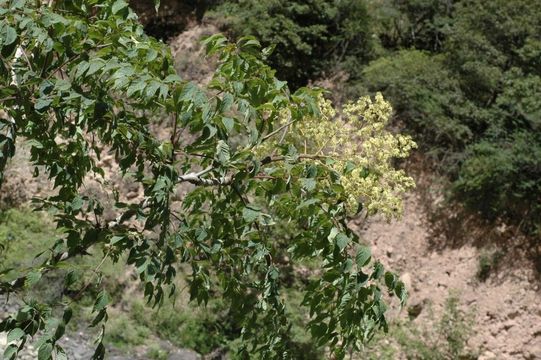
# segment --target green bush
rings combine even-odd
[[[25,267],[29,266],[33,263],[35,255],[45,248],[52,246],[55,240],[57,235],[49,218],[42,213],[33,212],[27,209],[10,209],[0,212],[0,272],[10,268]]]
[[[108,330],[106,334],[110,343],[119,348],[128,350],[133,348],[134,346],[141,345],[146,343],[151,332],[148,328],[137,323],[126,314],[119,312],[111,314]]]
[[[524,0],[460,1],[448,9],[444,9],[441,1],[417,0],[412,2],[384,1],[380,8],[369,7],[380,24],[375,28],[384,50],[378,52],[385,55],[370,63],[364,70],[362,86],[372,91],[382,91],[391,99],[396,111],[395,116],[411,131],[424,152],[434,155],[440,170],[451,179],[454,195],[472,209],[479,212],[489,219],[499,219],[517,224],[529,234],[537,233],[541,224],[541,172],[541,68],[538,63],[541,56],[541,29],[538,25],[538,18],[541,14],[541,3]],[[441,44],[435,47],[428,46],[436,37],[441,40]],[[413,25],[416,39],[408,38],[408,31]]]
[[[485,250],[480,254],[479,259],[477,274],[476,274],[478,279],[483,282],[487,280],[491,274],[498,266],[504,255],[504,254],[501,250]]]
[[[219,20],[234,36],[251,35],[256,37],[266,46],[274,45],[275,49],[268,59],[273,68],[277,69],[277,78],[288,81],[293,88],[305,85],[309,81],[325,74],[339,66],[354,75],[361,64],[371,57],[370,22],[364,2],[355,0],[338,1],[314,0],[271,0],[253,1],[239,0],[237,1],[226,1],[207,16]]]
[[[392,99],[395,117],[405,122],[409,130],[416,134],[418,142],[425,145],[425,149],[440,150],[459,149],[469,142],[473,135],[466,119],[468,104],[467,100],[463,97],[458,83],[446,68],[441,56],[436,56],[417,50],[402,50],[390,56],[380,58],[370,63],[364,70],[364,85],[372,92],[383,91],[385,95]]]
[[[479,210],[489,218],[496,218],[502,216],[523,223],[527,230],[535,231],[535,226],[539,226],[539,218],[541,214],[541,160],[541,135],[522,131],[511,135],[508,139],[487,139],[468,147],[466,159],[460,169],[460,175],[454,184],[455,191],[468,206]]]
[[[378,38],[380,45],[385,49],[391,49],[412,48],[433,51],[441,51],[453,23],[454,2],[446,0],[369,0],[370,15],[374,18],[374,31]]]
[[[458,295],[451,292],[445,302],[443,312],[439,318],[435,318],[430,307],[422,311],[429,311],[428,317],[421,324],[410,320],[393,324],[389,333],[386,337],[380,339],[372,346],[367,349],[367,359],[390,360],[400,358],[423,360],[477,359],[476,350],[467,348],[467,341],[472,334],[474,322],[474,312],[465,312],[460,309],[460,299]]]

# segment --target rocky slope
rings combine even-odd
[[[414,321],[421,327],[443,311],[444,303],[451,292],[459,297],[462,310],[474,316],[473,333],[468,341],[468,347],[482,359],[541,359],[541,291],[539,285],[539,274],[531,257],[531,249],[525,245],[526,241],[504,225],[494,226],[483,224],[472,215],[459,215],[460,210],[451,210],[438,201],[439,190],[431,180],[417,176],[418,189],[406,199],[403,219],[389,223],[376,220],[361,224],[358,220],[355,225],[365,241],[371,244],[374,255],[393,270],[400,273],[410,292],[409,309],[416,308],[421,312]],[[499,254],[489,273],[480,278],[480,266],[483,261],[489,261],[495,254]],[[404,311],[398,317],[406,317],[408,312]],[[427,310],[429,303],[434,315]],[[494,246],[498,247],[495,253]]]

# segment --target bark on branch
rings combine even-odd
[[[178,182],[188,182],[197,185],[204,186],[227,185],[232,183],[232,176],[217,177],[219,178],[214,177],[204,178],[203,176],[214,169],[210,167],[206,169],[199,172],[193,172],[182,175],[178,177]]]

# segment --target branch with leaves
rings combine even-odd
[[[186,264],[193,270],[189,276],[190,299],[204,306],[213,292],[218,292],[240,317],[243,357],[286,358],[289,323],[282,294],[283,280],[280,264],[274,260],[285,250],[294,265],[317,260],[321,265],[320,275],[308,278],[303,303],[311,312],[308,330],[321,345],[328,345],[337,358],[343,358],[349,349],[357,349],[381,328],[386,328],[383,286],[403,303],[407,297],[403,282],[372,258],[369,250],[347,226],[348,219],[364,204],[371,215],[378,210],[388,215],[397,214],[402,193],[412,185],[410,179],[390,166],[392,158],[406,156],[413,145],[409,139],[389,134],[384,128],[391,109],[379,96],[374,103],[364,98],[345,110],[343,117],[337,115],[318,89],[301,88],[292,94],[285,83],[276,79],[275,72],[262,61],[262,53],[269,54],[254,38],[243,38],[232,44],[219,34],[204,40],[208,55],[219,58],[214,76],[206,88],[181,80],[175,72],[170,52],[163,44],[147,36],[126,1],[56,1],[53,8],[32,0],[0,1],[0,87],[2,130],[14,131],[16,136],[0,138],[1,164],[16,151],[15,139],[24,139],[30,148],[29,161],[54,183],[56,192],[38,203],[36,210],[49,210],[63,235],[40,265],[25,273],[18,270],[0,276],[0,289],[20,296],[41,280],[41,273],[55,271],[76,256],[90,256],[91,250],[100,250],[114,260],[135,266],[149,303],[158,307],[167,295],[175,295],[174,280],[180,265]],[[9,333],[4,358],[13,360],[31,338],[38,336],[40,359],[66,358],[58,342],[71,318],[70,300],[52,304],[32,302],[0,323],[0,331]],[[107,204],[98,197],[83,192],[89,174],[106,175],[96,156],[105,148],[113,154],[123,174],[143,188],[145,200],[137,203],[124,202],[113,189],[109,195],[116,201],[107,210],[118,218],[109,223],[104,215]],[[94,359],[105,357],[103,341],[110,298],[103,288],[95,299],[92,326],[101,326]],[[171,140],[161,140],[151,130],[150,119],[159,117],[173,119]],[[294,225],[293,241],[286,249],[272,237],[280,223]],[[193,184],[176,206],[173,194],[183,182]],[[73,271],[65,279],[66,290],[74,284]],[[179,128],[191,133],[186,138],[179,136]],[[29,60],[15,53],[22,47]]]

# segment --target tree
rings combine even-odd
[[[314,337],[340,357],[371,338],[377,328],[386,327],[382,284],[403,303],[407,297],[403,282],[376,261],[372,262],[369,250],[347,226],[348,218],[360,211],[396,216],[400,211],[401,194],[414,184],[411,179],[391,166],[391,159],[406,156],[414,144],[409,137],[389,134],[384,128],[392,110],[379,94],[374,100],[366,97],[345,107],[340,117],[317,89],[302,88],[291,94],[286,83],[276,80],[274,71],[261,60],[270,53],[253,38],[242,38],[234,45],[218,34],[204,40],[209,55],[220,59],[214,77],[205,90],[180,79],[174,72],[170,51],[161,43],[145,35],[136,17],[124,0],[30,1],[0,1],[1,67],[1,171],[21,140],[31,146],[30,161],[36,168],[33,176],[46,176],[55,184],[55,195],[36,201],[35,209],[52,212],[57,226],[64,235],[38,258],[43,260],[31,269],[16,269],[0,274],[0,294],[24,294],[23,290],[39,283],[45,273],[76,266],[72,259],[94,253],[135,266],[149,304],[158,306],[176,291],[173,281],[181,264],[191,267],[189,297],[201,305],[217,293],[224,298],[243,325],[244,357],[287,357],[284,338],[289,326],[280,292],[281,264],[275,260],[280,246],[273,241],[274,224],[291,223],[297,231],[287,250],[291,263],[318,260],[322,268],[308,280],[304,301],[312,316],[308,327]],[[13,360],[31,337],[38,336],[39,359],[67,358],[57,342],[72,316],[72,299],[64,295],[58,303],[46,304],[31,300],[0,324],[0,331],[9,333],[4,358]],[[144,200],[136,202],[123,201],[118,190],[105,182],[103,186],[114,203],[110,205],[83,189],[90,176],[105,177],[98,159],[106,152],[113,153],[124,176],[144,188]],[[102,328],[94,358],[104,358],[103,336],[110,297],[104,290],[97,293],[93,309],[95,317],[91,325]],[[85,291],[75,271],[67,271],[64,289]],[[154,133],[150,125],[157,120],[171,124],[167,140]],[[187,194],[177,201],[173,195],[177,187],[186,185]],[[99,287],[99,276],[85,278]]]
[[[449,178],[453,196],[461,200],[471,209],[489,219],[500,219],[516,225],[527,234],[538,236],[541,229],[541,182],[540,137],[541,121],[541,82],[539,61],[541,52],[541,29],[537,20],[541,12],[541,3],[523,0],[485,2],[481,0],[461,1],[425,0],[405,1],[393,0],[379,7],[376,16],[380,42],[385,48],[384,55],[364,68],[364,78],[361,84],[373,91],[382,91],[396,106],[396,116],[411,129],[428,154],[438,156],[434,166]]]
[[[313,0],[306,1],[266,0],[256,2],[241,0],[224,1],[210,16],[225,24],[228,30],[235,36],[255,36],[266,46],[276,46],[268,61],[277,70],[278,78],[287,81],[295,88],[306,85],[308,81],[316,79],[339,69],[348,72],[353,78],[360,65],[371,57],[370,22],[364,2],[355,0],[339,1]]]
[[[437,52],[442,50],[447,36],[453,23],[453,14],[456,3],[461,2],[456,0],[384,0],[368,1],[370,13],[374,18],[374,30],[383,48],[395,50],[412,48]]]

